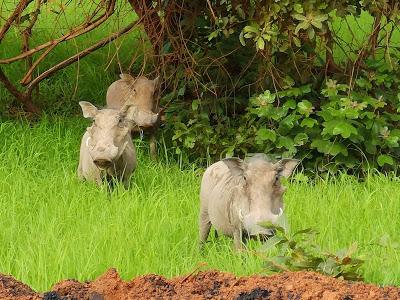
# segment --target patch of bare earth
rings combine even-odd
[[[238,277],[231,274],[217,271],[206,271],[191,275],[169,279],[156,275],[139,276],[130,281],[123,281],[115,269],[111,269],[94,281],[81,283],[75,280],[66,280],[54,285],[51,291],[44,293],[37,293],[24,284],[7,275],[0,275],[0,299],[7,300],[37,300],[41,299],[50,300],[64,300],[81,299],[92,300],[155,299],[234,299],[241,300],[264,299],[319,299],[334,300],[339,299],[343,300],[360,299],[400,299],[400,287],[379,287],[371,284],[357,283],[336,279],[312,272],[288,272],[272,276],[260,276]]]

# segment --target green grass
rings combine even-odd
[[[128,191],[118,187],[110,196],[105,190],[88,183],[79,182],[76,176],[80,137],[87,123],[76,119],[52,119],[48,118],[31,127],[24,123],[0,122],[0,272],[9,273],[39,290],[46,290],[59,280],[69,278],[84,280],[93,279],[111,267],[116,267],[125,280],[140,274],[157,273],[168,277],[193,271],[202,262],[207,263],[207,267],[233,272],[240,275],[264,272],[261,259],[252,254],[240,255],[231,252],[232,241],[228,238],[216,240],[212,237],[203,256],[197,249],[197,219],[199,202],[198,195],[201,171],[194,168],[182,170],[162,156],[160,164],[148,160],[147,149],[142,142],[136,141],[139,154],[139,166],[132,179],[133,186]],[[293,231],[312,226],[321,232],[318,241],[324,249],[333,251],[346,247],[356,241],[360,247],[356,255],[363,255],[367,261],[362,270],[368,282],[400,285],[400,255],[394,244],[399,242],[400,218],[399,179],[376,175],[361,184],[348,177],[343,177],[327,182],[321,181],[315,184],[293,183],[289,185],[285,198],[287,218]],[[388,247],[376,245],[384,235],[388,235]]]

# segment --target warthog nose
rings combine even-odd
[[[110,160],[104,159],[98,159],[94,160],[95,165],[100,168],[106,168],[110,166],[111,166],[112,162]]]

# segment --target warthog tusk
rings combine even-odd
[[[125,142],[121,148],[120,148],[118,153],[118,157],[124,152],[126,147],[128,143],[126,140]]]
[[[86,146],[89,147],[89,141],[91,138],[92,137],[88,137],[86,141]]]
[[[278,217],[282,216],[283,212],[283,209],[281,208],[280,207]]]
[[[241,209],[239,209],[239,220],[242,221],[243,221],[244,217]]]

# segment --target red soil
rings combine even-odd
[[[360,299],[400,299],[400,287],[378,287],[370,284],[349,282],[328,277],[312,272],[289,272],[271,276],[236,277],[232,274],[215,271],[200,272],[196,274],[169,279],[156,275],[146,275],[135,278],[131,281],[123,281],[115,269],[111,269],[94,281],[82,283],[75,280],[65,280],[55,285],[49,293],[37,293],[26,285],[9,276],[0,274],[0,299],[7,300],[37,300],[41,299],[50,300],[61,300],[84,299],[90,300],[151,299],[236,299],[240,300],[263,299],[324,299],[328,300],[339,299],[343,300]]]

